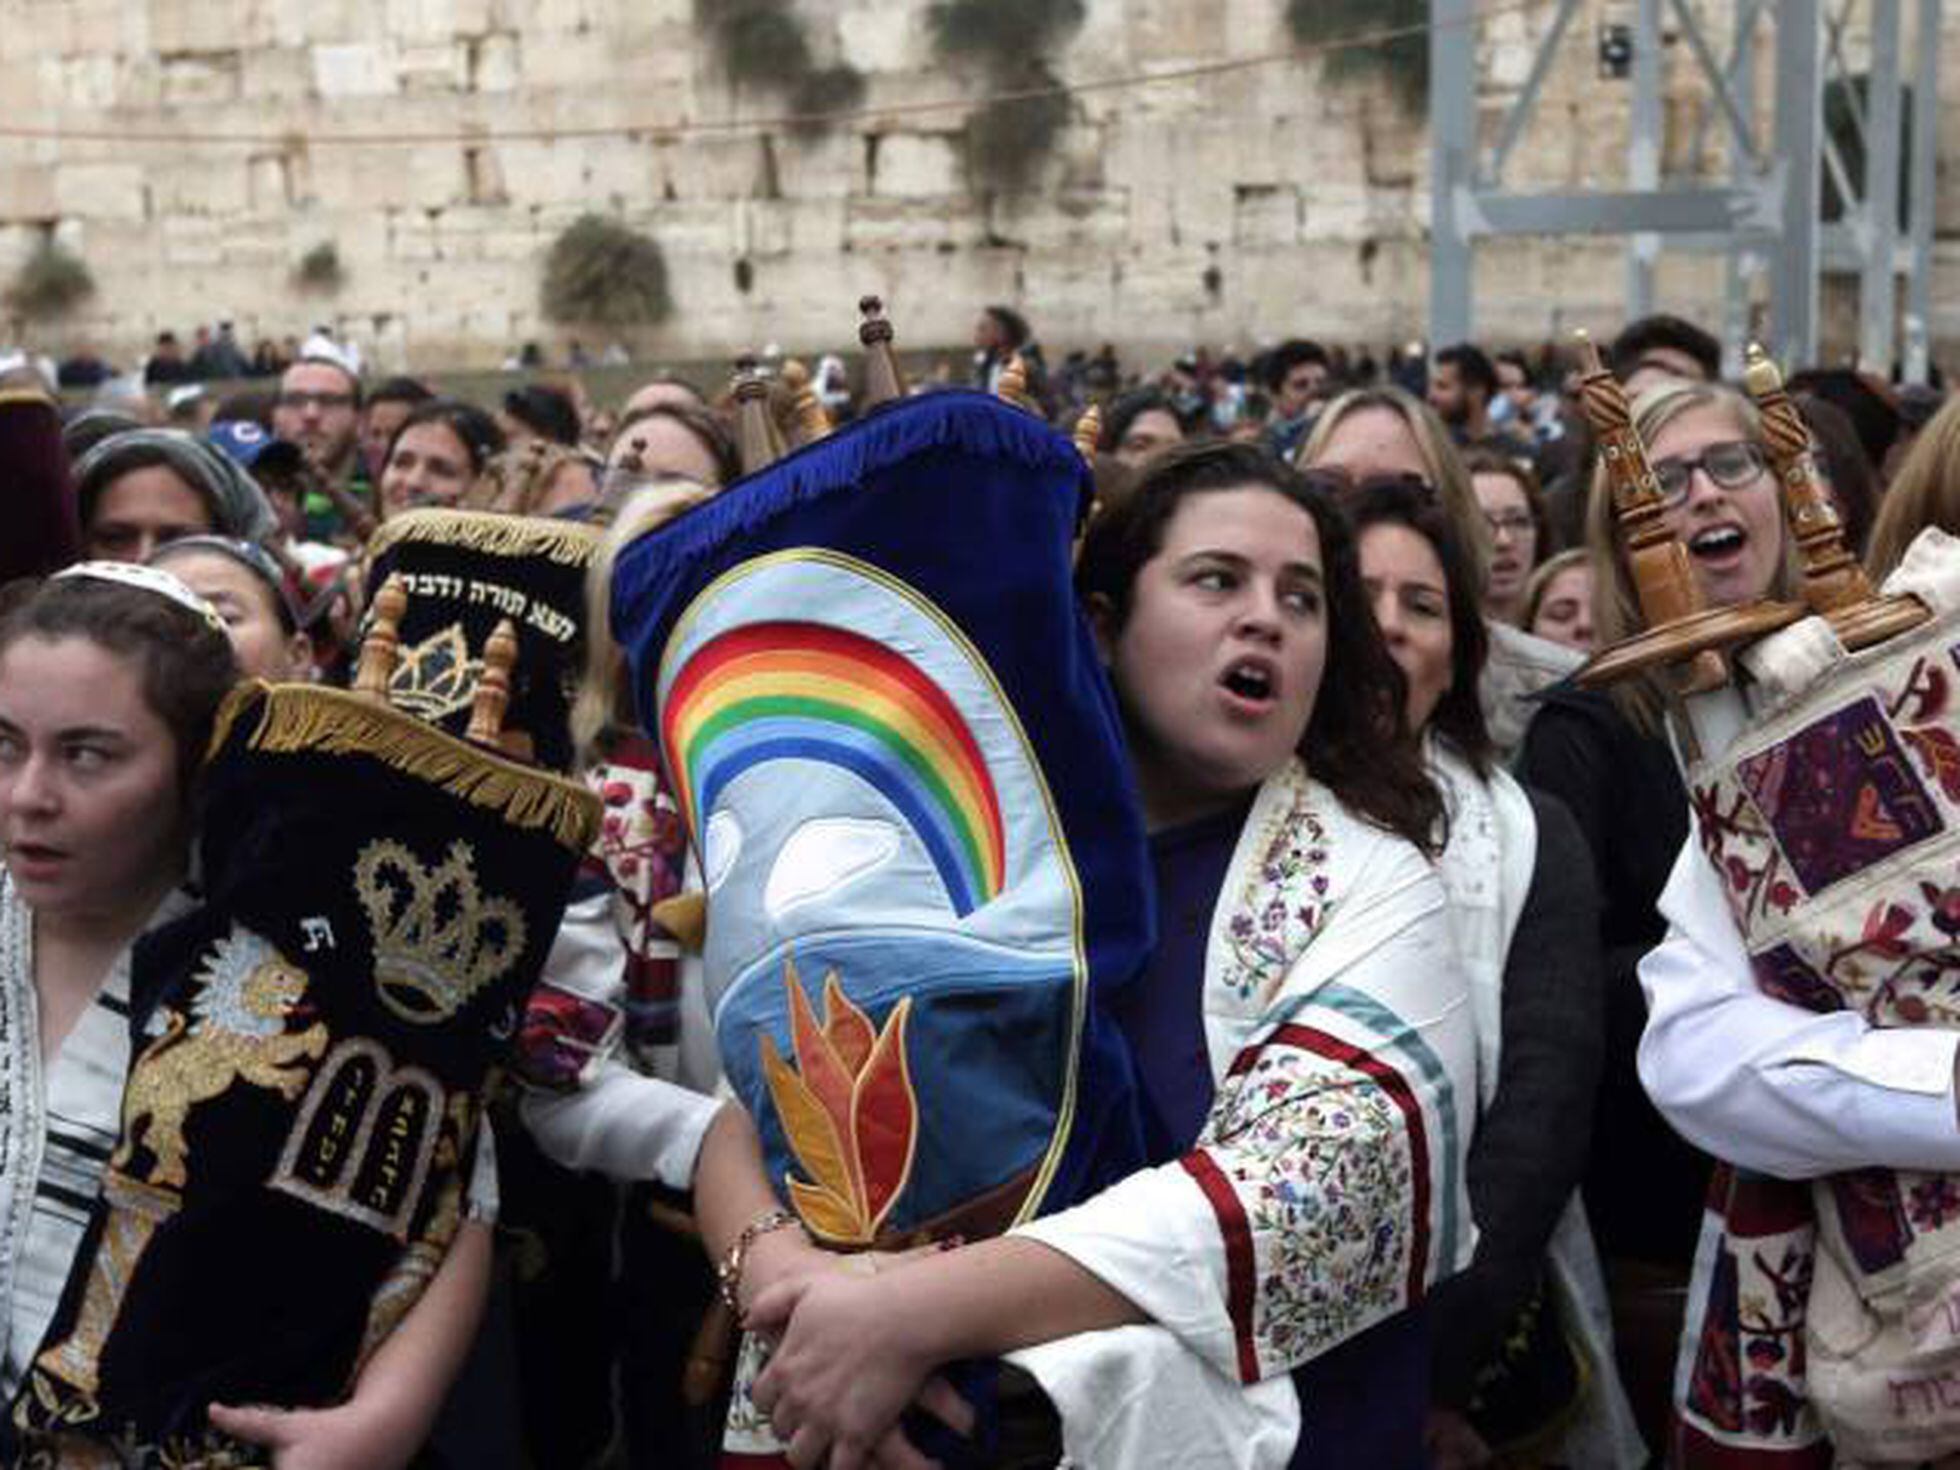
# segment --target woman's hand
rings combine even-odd
[[[399,1470],[408,1464],[420,1445],[394,1417],[364,1405],[358,1399],[332,1408],[287,1410],[260,1406],[234,1407],[214,1403],[208,1407],[211,1425],[241,1441],[273,1450],[273,1470]]]
[[[931,1464],[907,1443],[897,1421],[915,1401],[961,1434],[972,1432],[972,1409],[946,1382],[930,1376],[939,1363],[929,1343],[912,1329],[902,1295],[891,1290],[901,1271],[832,1271],[784,1280],[758,1293],[746,1317],[749,1328],[780,1340],[750,1393],[754,1403],[769,1418],[791,1464],[801,1470],[827,1464],[830,1470],[859,1470],[874,1465],[897,1470],[918,1470]]]

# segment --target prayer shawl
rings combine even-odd
[[[1195,1147],[1178,1161],[1138,1172],[1073,1208],[1018,1228],[1066,1254],[1143,1308],[1154,1323],[1071,1337],[1013,1354],[1057,1404],[1070,1461],[1093,1470],[1156,1464],[1243,1470],[1287,1465],[1301,1422],[1290,1370],[1420,1301],[1433,1284],[1467,1266],[1475,1242],[1463,1168],[1476,1106],[1476,1046],[1471,995],[1454,948],[1443,887],[1430,863],[1408,843],[1355,818],[1294,761],[1260,789],[1226,875],[1207,944],[1203,1025],[1218,1092]]]
[[[1031,416],[982,394],[946,391],[890,405],[723,492],[623,549],[616,566],[611,614],[645,728],[657,734],[669,783],[707,881],[704,981],[728,1084],[756,1121],[771,1182],[817,1239],[839,1249],[887,1248],[950,1235],[981,1238],[1081,1197],[1138,1165],[1144,1150],[1128,1053],[1102,999],[1135,976],[1150,939],[1148,867],[1115,705],[1071,589],[1070,548],[1090,486],[1086,466],[1067,440]],[[738,1393],[732,1451],[773,1452]]]
[[[1875,1026],[1960,1026],[1960,668],[1960,544],[1931,530],[1914,545],[1887,589],[1919,592],[1939,615],[1916,631],[1850,656],[1817,618],[1768,639],[1747,657],[1763,691],[1752,726],[1725,751],[1688,772],[1697,837],[1720,880],[1760,989],[1779,1000],[1814,1011],[1856,1010]],[[1960,1176],[1875,1168],[1794,1184],[1723,1168],[1716,1172],[1690,1293],[1688,1330],[1677,1378],[1677,1456],[1685,1467],[1807,1467],[1868,1462],[1916,1463],[1960,1450],[1960,1305]]]
[[[210,1401],[316,1406],[340,1401],[363,1363],[421,1295],[459,1226],[486,1076],[548,951],[575,865],[597,826],[596,802],[584,789],[453,740],[409,717],[334,690],[243,683],[223,706],[204,778],[201,903],[138,943],[132,966],[129,1076],[122,1095],[121,1132],[67,1287],[11,1412],[8,1465],[188,1466],[238,1450],[204,1420]]]

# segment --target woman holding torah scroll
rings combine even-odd
[[[1565,688],[1550,693],[1526,735],[1520,779],[1564,801],[1584,831],[1600,882],[1606,993],[1607,1043],[1597,1121],[1583,1193],[1608,1280],[1622,1376],[1649,1443],[1660,1443],[1667,1421],[1673,1356],[1708,1176],[1708,1161],[1678,1139],[1642,1093],[1633,1060],[1646,1013],[1634,966],[1665,931],[1654,906],[1687,832],[1688,799],[1661,724],[1660,684],[1634,681],[1606,693]],[[1703,599],[1709,606],[1740,603],[1785,586],[1781,499],[1766,464],[1758,414],[1747,397],[1719,385],[1670,381],[1636,398],[1631,425],[1650,451],[1669,530],[1686,543]],[[1605,647],[1640,628],[1631,575],[1613,530],[1612,489],[1601,471],[1590,502],[1588,539],[1594,562],[1596,646]]]
[[[1474,1065],[1467,1002],[1453,975],[1441,889],[1422,852],[1440,808],[1394,718],[1398,681],[1369,621],[1344,521],[1258,450],[1225,445],[1167,453],[1130,498],[1093,523],[1078,578],[1098,631],[1092,648],[1067,603],[1067,554],[1085,475],[1065,440],[987,399],[941,393],[871,415],[628,549],[615,584],[614,619],[684,787],[709,879],[707,976],[729,1075],[742,1102],[711,1129],[695,1187],[705,1233],[752,1331],[778,1343],[761,1376],[740,1375],[730,1464],[917,1465],[916,1443],[965,1462],[1280,1466],[1340,1448],[1302,1440],[1294,1373],[1395,1319],[1468,1256],[1462,1154]],[[806,725],[732,737],[742,718],[693,719],[711,679],[775,676],[822,651],[826,679],[870,628],[915,671],[903,681],[969,734],[1004,817],[1004,884],[974,905],[965,874],[930,860],[924,820],[905,815],[866,742]],[[1105,768],[1075,766],[1110,707],[1096,652],[1112,677],[1162,884],[1165,941],[1147,970],[1110,971],[1137,918],[1130,865],[1145,860],[1119,767],[1115,808],[1083,806]],[[1045,1035],[1048,936],[1081,924],[1098,966],[1067,1047],[998,1051],[988,1029],[1019,1012],[1025,1037]],[[868,1109],[840,1170],[816,1125],[840,1065]],[[857,750],[861,778],[842,784],[807,765],[793,784],[725,763],[766,748],[813,764]],[[1061,1137],[1060,1165],[1036,1200],[1012,1169],[1023,1145]],[[1078,1076],[1074,1118],[1045,1113],[1045,1052]],[[1417,1331],[1402,1423],[1419,1455],[1426,1349]],[[948,1210],[969,1220],[961,1247],[895,1258],[862,1250],[940,1239]],[[920,1397],[973,1440],[935,1443],[899,1416]],[[1014,605],[1041,628],[1039,661],[990,610]],[[886,914],[905,917],[903,967],[880,976]],[[1067,863],[1083,872],[1077,917],[1041,876]],[[1004,1212],[973,1188],[1004,1164],[1017,1200]],[[883,1170],[892,1123],[917,1142],[901,1175]],[[1002,567],[976,533],[1019,534],[1019,567]],[[739,525],[749,528],[735,567],[712,544]],[[801,851],[797,835],[814,822],[830,841]],[[643,620],[657,598],[692,612]],[[938,1109],[975,1097],[945,1132]]]

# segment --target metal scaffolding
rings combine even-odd
[[[1729,0],[1733,22],[1725,61],[1718,58],[1695,0],[1633,0],[1627,183],[1623,189],[1518,192],[1505,187],[1506,167],[1533,116],[1555,57],[1587,0],[1558,0],[1518,94],[1499,120],[1491,148],[1480,145],[1475,0],[1433,0],[1431,37],[1432,231],[1430,341],[1441,344],[1473,338],[1474,243],[1492,235],[1621,235],[1627,237],[1627,316],[1653,311],[1655,262],[1664,247],[1725,253],[1728,264],[1721,336],[1734,369],[1750,332],[1755,283],[1767,277],[1771,349],[1787,363],[1816,361],[1820,271],[1827,269],[1859,276],[1859,360],[1880,372],[1901,360],[1907,381],[1923,382],[1927,373],[1934,210],[1940,0]],[[1669,19],[1709,87],[1683,170],[1673,178],[1663,172],[1662,40]],[[1861,181],[1824,127],[1824,98],[1835,85],[1865,163]],[[1773,96],[1764,119],[1751,84],[1763,27],[1773,30]],[[1862,19],[1870,50],[1862,96],[1847,57],[1846,32]],[[1906,111],[1902,84],[1903,9],[1916,12],[1911,109]],[[1732,163],[1724,182],[1705,171],[1708,134],[1720,128]],[[1823,223],[1820,160],[1844,205],[1840,220]],[[1911,167],[1909,217],[1901,240],[1898,183],[1907,149]],[[1906,275],[1906,310],[1898,311],[1897,275]]]

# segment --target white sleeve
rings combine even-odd
[[[607,1057],[591,1078],[571,1093],[558,1094],[527,1090],[519,1103],[522,1119],[546,1156],[573,1170],[593,1170],[622,1181],[653,1181],[681,1191],[690,1188],[704,1133],[722,1104],[719,1100],[635,1071],[615,1057]]]
[[[1640,1079],[1659,1110],[1684,1137],[1707,1152],[1737,1166],[1783,1178],[1801,1179],[1874,1166],[1945,1172],[1960,1171],[1960,1124],[1955,1123],[1954,1066],[1960,1032],[1874,1026],[1854,1011],[1815,1013],[1761,993],[1715,874],[1692,831],[1658,905],[1670,924],[1668,936],[1638,966],[1650,1013],[1637,1053]]]
[[[487,1114],[481,1118],[465,1204],[465,1219],[489,1226],[496,1224],[500,1211],[500,1195],[494,1130]]]

